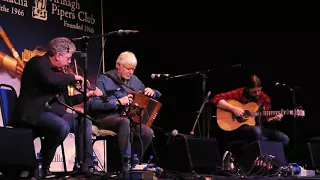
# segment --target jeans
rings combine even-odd
[[[268,138],[269,141],[274,141],[283,142],[281,143],[285,146],[288,145],[290,140],[288,136],[282,132],[273,128],[264,128],[263,131],[263,135]]]
[[[117,133],[117,139],[120,151],[120,153],[123,157],[125,150],[129,150],[131,153],[130,128],[130,121],[128,118],[124,117],[120,117],[116,115],[111,115],[113,116],[109,116],[102,118],[98,119],[99,128],[111,130]],[[133,152],[137,154],[139,159],[141,163],[142,162],[144,155],[144,154],[149,146],[151,144],[154,133],[152,129],[147,126],[143,124],[141,124],[141,136],[140,133],[140,125],[135,124],[133,128],[132,129],[133,134],[132,139],[134,143],[133,144]],[[139,137],[140,134],[141,140]]]
[[[249,143],[258,140],[263,140],[263,137],[265,137],[270,141],[275,141],[280,142],[284,145],[287,145],[289,142],[289,137],[285,134],[278,130],[274,128],[267,128],[265,127],[261,129],[261,127],[259,126],[247,126],[245,125],[232,132],[233,139],[239,140],[239,138],[243,140],[245,140]]]
[[[83,123],[79,123],[79,120],[83,120],[83,118],[78,118],[77,114],[66,113],[63,117],[57,116],[56,114],[49,112],[42,112],[40,116],[40,120],[39,120],[34,128],[35,132],[40,135],[44,137],[41,143],[41,149],[40,151],[42,156],[43,162],[43,167],[49,167],[54,157],[56,150],[59,146],[65,139],[70,132],[75,133],[76,155],[76,159],[78,163],[83,162],[83,158],[85,153],[86,168],[93,165],[93,155],[92,136],[91,138],[92,132],[92,122],[86,118],[85,134],[86,142],[85,140],[86,145],[84,150],[84,142],[83,140],[84,136],[84,132]]]
[[[269,141],[274,141],[281,142],[284,146],[288,145],[289,141],[289,137],[285,134],[280,131],[275,129],[276,128],[262,128],[259,126],[252,126],[244,125],[233,131],[222,131],[221,137],[219,139],[220,153],[223,154],[223,152],[229,149],[230,143],[230,142],[235,141],[242,141],[247,144],[259,140],[264,140],[265,137]]]

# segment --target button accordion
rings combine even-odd
[[[151,127],[162,105],[160,102],[145,95],[135,92],[131,92],[129,93],[133,95],[133,102],[128,106],[127,110],[134,123],[141,123],[147,125],[145,126]],[[125,112],[121,113],[125,115]]]

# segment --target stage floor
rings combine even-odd
[[[196,180],[194,179],[203,180],[232,180],[245,179],[252,180],[250,179],[259,180],[282,180],[284,179],[289,180],[293,179],[298,180],[320,180],[320,175],[317,175],[313,177],[299,177],[295,176],[285,177],[279,177],[273,176],[275,177],[257,176],[251,176],[245,177],[236,175],[232,176],[212,175],[200,174],[195,175],[194,173],[190,173],[170,172],[164,172],[164,176],[160,178],[157,179],[160,180]],[[74,177],[70,177],[50,178],[53,180],[106,180],[110,179],[114,180],[118,180],[122,179],[120,177],[116,175],[110,176],[110,174],[101,174],[101,176],[97,176],[95,175],[89,178],[88,178],[81,176]],[[1,180],[7,179],[9,178],[4,178],[0,176]],[[30,178],[31,180],[34,178]]]

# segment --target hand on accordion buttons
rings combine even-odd
[[[125,105],[129,104],[133,102],[133,95],[132,94],[128,94],[128,95],[121,98],[119,98],[119,102],[120,100],[121,105]],[[117,103],[118,105],[118,102]]]
[[[144,94],[148,96],[153,97],[155,94],[154,90],[148,87],[144,89]]]

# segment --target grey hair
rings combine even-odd
[[[130,51],[125,51],[121,53],[118,57],[116,62],[120,64],[132,64],[137,65],[137,59],[134,53]]]
[[[63,52],[71,53],[75,52],[76,48],[74,43],[69,39],[65,37],[57,37],[53,39],[49,42],[49,52],[48,50],[49,56],[53,56],[58,52],[64,53]]]

